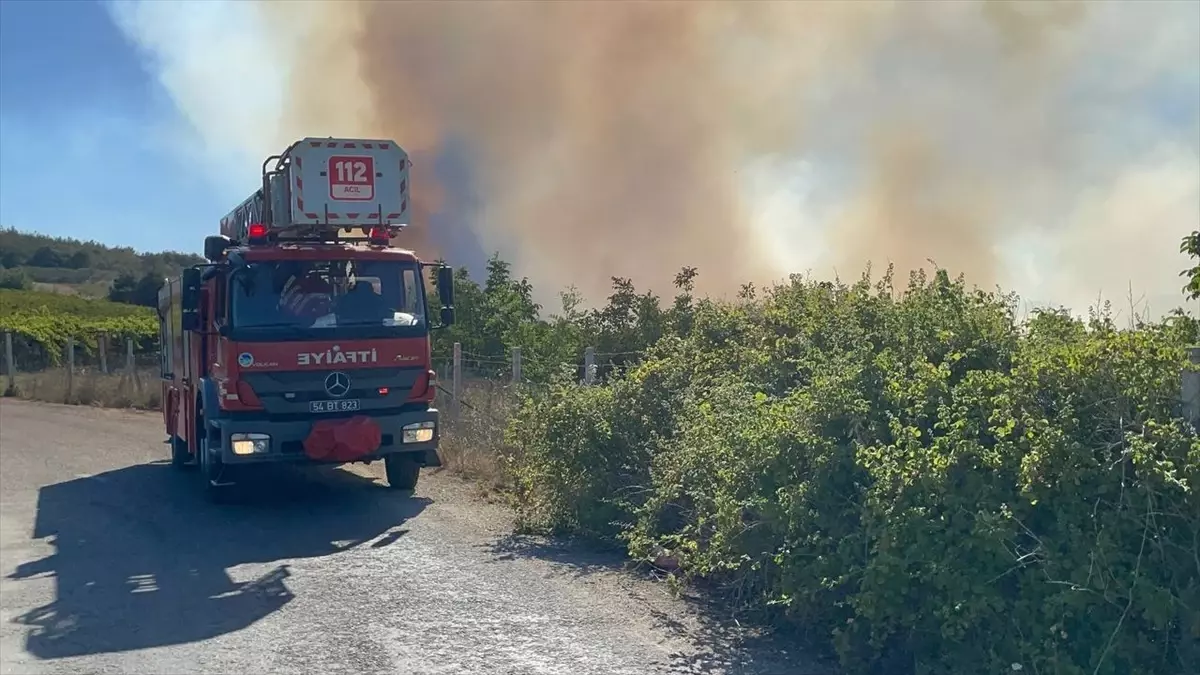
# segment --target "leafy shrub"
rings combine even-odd
[[[773,608],[791,621],[829,636],[844,666],[852,672],[927,673],[1002,672],[1017,665],[1042,674],[1198,672],[1200,665],[1200,497],[1200,440],[1177,411],[1183,346],[1198,339],[1196,320],[1180,315],[1158,323],[1118,331],[1102,313],[1083,323],[1060,311],[1041,312],[1025,323],[1016,320],[1014,298],[970,289],[939,270],[932,278],[916,273],[903,294],[893,293],[890,276],[845,286],[799,279],[736,303],[694,302],[637,365],[600,388],[561,383],[528,398],[510,425],[508,465],[527,524],[545,529],[577,531],[623,543],[635,559],[675,561],[682,578],[718,581],[755,606]]]
[[[0,289],[17,290],[30,290],[32,287],[32,279],[26,274],[18,270],[6,270],[0,269]]]
[[[1186,297],[1193,300],[1200,299],[1200,230],[1190,232],[1183,239],[1180,246],[1180,252],[1185,254],[1192,259],[1192,266],[1180,272],[1180,276],[1184,277],[1187,282],[1183,289]]]

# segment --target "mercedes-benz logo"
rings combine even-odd
[[[331,397],[338,398],[346,395],[350,388],[350,382],[348,377],[345,373],[339,372],[332,372],[324,379],[324,385],[327,392]]]

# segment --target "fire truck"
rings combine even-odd
[[[389,486],[408,491],[416,487],[421,467],[438,466],[439,413],[435,406],[436,375],[431,365],[430,332],[454,323],[453,270],[445,264],[422,262],[414,252],[390,245],[409,219],[409,160],[407,153],[391,140],[304,138],[263,162],[261,187],[220,221],[220,233],[204,239],[205,264],[184,269],[179,277],[167,280],[157,296],[161,343],[162,409],[173,465],[197,469],[208,496],[222,495],[257,465],[286,462],[312,463],[384,462]],[[431,298],[436,298],[437,313],[431,312]]]

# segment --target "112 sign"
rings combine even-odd
[[[375,180],[375,174],[372,156],[334,156],[329,158],[327,174],[329,178],[330,192],[330,198],[337,200],[370,200],[374,198]]]

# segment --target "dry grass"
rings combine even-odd
[[[463,383],[462,402],[458,419],[450,419],[449,395],[439,391],[439,407],[446,416],[439,450],[446,470],[478,482],[485,491],[504,491],[506,484],[504,470],[501,462],[504,428],[518,405],[517,392],[508,384],[485,380],[471,380]]]
[[[94,369],[80,369],[69,379],[66,369],[60,368],[30,373],[16,373],[14,388],[5,391],[5,395],[31,400],[102,407],[158,410],[161,402],[161,387],[156,369],[137,370],[135,379],[123,374],[104,374]],[[9,389],[6,377],[0,386]]]

